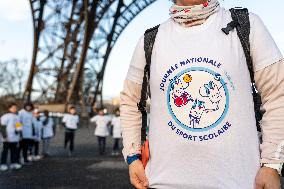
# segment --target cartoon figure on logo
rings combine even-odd
[[[210,81],[210,82],[203,85],[203,87],[200,87],[199,92],[200,96],[206,98],[208,98],[211,103],[211,105],[207,103],[206,105],[205,102],[198,99],[196,99],[192,107],[191,108],[189,115],[190,123],[191,126],[195,127],[195,124],[199,124],[200,120],[202,117],[204,113],[214,112],[215,111],[219,110],[219,104],[221,100],[222,97],[220,89],[224,86],[219,87],[212,81]]]
[[[204,112],[206,112],[205,106],[205,102],[203,101],[199,101],[201,100],[196,99],[190,110],[189,117],[190,121],[190,125],[193,126],[194,129],[195,125],[195,124],[199,124],[201,118]]]
[[[219,104],[221,100],[222,96],[221,94],[221,90],[220,89],[224,86],[219,87],[212,81],[211,80],[208,84],[204,84],[204,86],[199,89],[199,93],[202,97],[209,98],[209,99],[212,104],[212,108],[210,108],[206,109],[207,113],[210,112],[219,110]]]
[[[179,107],[186,105],[189,101],[193,101],[193,100],[190,94],[188,94],[185,90],[188,88],[189,84],[192,80],[192,79],[191,75],[187,74],[183,77],[182,81],[180,78],[175,78],[173,79],[171,84],[172,92],[172,97],[176,106]]]

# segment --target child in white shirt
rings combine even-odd
[[[19,163],[18,152],[18,146],[20,138],[20,134],[22,127],[20,120],[17,114],[17,105],[13,103],[9,106],[9,112],[5,114],[1,117],[1,124],[0,129],[2,134],[3,140],[3,148],[1,156],[1,160],[0,171],[4,171],[8,170],[7,162],[8,152],[10,151],[11,164],[10,167],[12,169],[19,169],[22,167]]]
[[[102,109],[100,109],[98,113],[98,115],[94,116],[90,121],[95,123],[96,124],[95,135],[98,139],[99,151],[100,155],[103,155],[105,153],[106,137],[109,136],[109,132],[108,125],[110,123],[111,119],[107,116],[104,115],[104,110]]]
[[[34,107],[32,103],[27,103],[24,105],[24,109],[20,110],[19,113],[20,121],[23,125],[22,134],[22,138],[20,141],[20,150],[18,156],[20,156],[20,153],[21,151],[24,159],[24,163],[27,164],[31,164],[29,160],[28,159],[28,150],[31,150],[34,140],[34,131],[32,121],[33,123],[33,111]]]
[[[70,157],[73,153],[74,149],[74,143],[75,133],[78,128],[79,118],[79,117],[76,113],[76,108],[73,106],[72,105],[69,109],[69,114],[65,114],[62,120],[63,123],[65,127],[65,136],[64,147],[66,150],[68,143],[70,143],[69,148],[69,155]]]
[[[112,155],[119,155],[119,151],[120,149],[119,145],[121,137],[121,132],[120,115],[120,110],[118,110],[120,109],[116,110],[115,115],[112,119],[111,123],[112,127],[112,131],[113,139],[114,142]]]
[[[49,147],[51,139],[54,135],[53,127],[54,123],[52,118],[50,116],[49,118],[49,113],[46,109],[43,113],[44,114],[41,118],[42,123],[43,127],[42,131],[43,146],[42,151],[42,155],[45,157],[49,156]]]
[[[37,160],[41,159],[41,156],[39,154],[39,144],[41,140],[42,121],[40,119],[40,113],[38,109],[35,109],[33,113],[33,121],[34,137],[34,141],[32,149],[32,160]]]

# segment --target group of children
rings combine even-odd
[[[51,138],[54,136],[53,127],[53,119],[49,115],[49,111],[44,111],[42,115],[40,113],[38,109],[34,108],[33,104],[29,103],[25,104],[23,109],[18,112],[17,104],[11,103],[8,107],[8,112],[1,117],[1,124],[0,129],[2,137],[3,144],[3,148],[1,156],[1,160],[0,171],[5,171],[9,169],[20,169],[24,165],[30,165],[32,161],[35,161],[41,159],[41,157],[49,155],[49,146]],[[42,154],[39,153],[39,146],[41,140],[43,145]],[[10,152],[10,166],[8,166],[7,161],[9,150]]]
[[[106,138],[110,135],[112,135],[114,140],[112,155],[116,156],[120,154],[120,147],[119,145],[121,137],[120,118],[120,114],[119,110],[116,111],[114,116],[112,117],[104,114],[104,108],[103,110],[102,108],[98,110],[98,114],[91,118],[90,121],[91,122],[95,123],[96,127],[95,130],[94,135],[97,136],[98,142],[98,146],[100,155],[104,155],[105,154],[106,144]],[[62,122],[65,128],[65,133],[64,148],[69,151],[68,152],[69,156],[72,156],[74,149],[74,140],[76,131],[78,128],[79,121],[79,117],[76,113],[76,108],[72,106],[68,109],[68,113],[63,116]],[[67,148],[67,147],[69,143],[69,148]]]
[[[51,139],[54,135],[54,124],[53,119],[49,116],[49,112],[47,111],[40,112],[30,103],[25,104],[23,109],[18,112],[18,108],[16,104],[13,103],[8,106],[8,112],[1,117],[1,121],[0,132],[1,132],[0,139],[2,138],[3,144],[3,148],[1,158],[0,171],[5,171],[9,169],[20,169],[24,165],[28,165],[32,162],[40,159],[45,156],[49,156],[49,147]],[[121,137],[120,118],[120,113],[118,109],[113,117],[104,114],[104,109],[100,109],[96,115],[90,119],[90,122],[94,122],[96,126],[94,135],[97,136],[100,155],[104,155],[106,147],[106,139],[110,134],[114,137],[112,155],[116,156],[120,154],[120,141]],[[64,148],[68,151],[69,156],[73,155],[75,133],[78,128],[79,121],[79,117],[76,112],[76,108],[72,106],[68,109],[70,113],[63,115],[62,122],[65,128]],[[10,151],[10,165],[8,166],[7,162],[8,154]],[[40,142],[42,142],[42,152],[40,155],[39,148]],[[70,145],[67,149],[68,144]]]

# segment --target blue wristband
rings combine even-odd
[[[127,164],[129,165],[133,162],[140,159],[141,155],[139,154],[134,154],[136,155],[128,156],[127,157]]]

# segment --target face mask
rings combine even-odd
[[[187,27],[194,25],[202,24],[208,17],[216,12],[220,9],[220,5],[218,1],[219,0],[208,0],[207,2],[199,5],[187,6],[179,6],[175,4],[170,8],[170,15],[173,20],[178,23]]]

